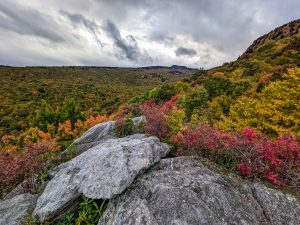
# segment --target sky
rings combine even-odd
[[[158,65],[169,66],[175,64],[198,68],[211,68],[236,59],[258,37],[285,23],[300,18],[300,0],[154,0],[14,0],[0,0],[0,64],[16,66],[65,66],[69,65],[84,66],[107,66],[134,67]]]

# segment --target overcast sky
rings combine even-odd
[[[28,65],[85,65],[108,66],[129,66],[166,65],[176,64],[197,67],[210,68],[235,59],[258,37],[283,24],[300,17],[300,0],[294,0],[137,0],[0,0],[0,64],[21,66]]]

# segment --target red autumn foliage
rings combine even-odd
[[[251,168],[250,168],[244,164],[242,163],[238,163],[236,167],[239,172],[243,175],[246,176],[250,175],[252,171]]]
[[[95,117],[91,116],[85,121],[77,121],[73,130],[70,120],[66,120],[64,123],[60,123],[57,129],[52,124],[48,124],[47,127],[48,132],[44,132],[36,128],[31,128],[18,137],[10,135],[6,135],[1,138],[0,145],[0,196],[10,190],[18,184],[19,184],[24,180],[30,181],[34,174],[38,173],[45,169],[50,163],[55,162],[58,158],[59,144],[58,146],[59,141],[69,141],[78,136],[93,125],[112,119],[115,115],[107,116],[99,115]]]
[[[184,130],[181,135],[174,136],[172,139],[173,143],[178,146],[178,154],[188,154],[193,152],[218,162],[225,157],[231,159],[226,161],[232,163],[226,167],[234,168],[244,176],[259,177],[264,178],[276,185],[282,186],[287,185],[297,189],[300,189],[300,145],[294,138],[289,135],[281,136],[274,140],[269,138],[262,134],[258,133],[253,129],[249,128],[245,128],[240,132],[223,132],[214,127],[203,124],[195,128],[190,127]]]
[[[172,108],[176,103],[178,96],[173,96],[172,99],[163,104],[158,104],[153,100],[149,100],[145,102],[141,108],[141,112],[145,117],[147,121],[144,128],[146,134],[154,135],[160,138],[163,138],[169,135],[170,131],[170,129],[167,124],[164,116],[169,113]]]
[[[8,191],[13,187],[24,180],[33,176],[33,174],[39,172],[44,169],[47,164],[51,161],[56,160],[55,152],[59,150],[58,146],[54,140],[44,139],[36,143],[27,145],[20,149],[4,154],[0,155],[0,187],[1,191],[0,194],[6,193]]]
[[[222,136],[221,134],[215,127],[202,124],[197,127],[198,128],[189,127],[182,132],[182,135],[178,135],[171,138],[174,143],[180,144],[180,147],[178,149],[178,153],[181,154],[186,154],[189,152],[195,152],[202,151],[202,155],[203,154],[207,156],[212,154],[216,150],[220,151],[226,146],[222,146],[223,143],[219,141],[219,137]]]
[[[271,78],[272,74],[266,74],[261,77],[261,82],[264,84],[266,84],[270,83]]]

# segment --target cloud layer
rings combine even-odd
[[[300,9],[300,2],[296,0],[287,0],[283,5],[281,0],[251,0],[247,1],[229,0],[124,0],[63,0],[29,0],[25,1],[17,0],[0,0],[0,64],[24,66],[25,65],[86,65],[109,66],[135,66],[180,64],[189,66],[210,68],[235,59],[258,37],[278,26],[298,18]]]

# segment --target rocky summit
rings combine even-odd
[[[267,187],[262,184],[247,182],[234,175],[225,174],[209,164],[203,163],[198,158],[186,157],[166,158],[170,150],[168,145],[162,142],[156,137],[137,134],[119,138],[114,134],[114,121],[97,125],[89,130],[72,145],[79,148],[78,155],[72,159],[58,166],[52,173],[52,178],[38,198],[34,195],[28,194],[21,194],[13,196],[0,202],[0,225],[22,224],[30,212],[34,209],[32,215],[42,223],[63,218],[77,209],[80,195],[95,199],[109,199],[108,206],[98,225],[174,225],[248,224],[277,225],[286,224],[293,225],[300,224],[300,201],[292,195]],[[134,119],[137,124],[142,119]]]

